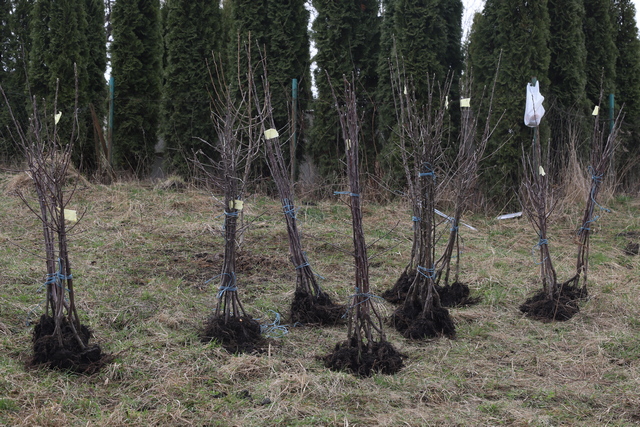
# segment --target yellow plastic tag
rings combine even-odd
[[[65,220],[73,223],[77,222],[77,212],[76,210],[64,209],[64,214]],[[55,208],[59,211],[61,210],[59,208]]]
[[[445,96],[445,109],[448,109],[449,107],[449,101],[448,96],[449,95]]]
[[[463,108],[470,108],[470,98],[462,98],[460,101],[460,107]]]
[[[234,200],[229,202],[229,208],[231,209],[235,209],[239,211],[241,211],[243,208],[243,201],[241,200]]]
[[[539,173],[541,176],[545,176],[546,174],[542,166],[539,166]]]
[[[407,87],[405,85],[404,87],[404,95],[407,95],[408,93]]]
[[[58,123],[62,115],[62,112],[57,112],[59,113],[55,114],[54,118],[55,120],[55,124],[59,124]]]
[[[272,128],[273,129],[269,129],[265,130],[264,135],[266,140],[270,140],[271,139],[276,138],[280,135],[279,134],[277,130]]]
[[[350,150],[351,148],[351,141],[352,140],[348,139],[345,141],[346,149],[346,150]]]
[[[596,105],[593,110],[592,114],[593,116],[597,116],[599,113],[599,106]]]

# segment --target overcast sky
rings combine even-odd
[[[463,0],[465,7],[465,12],[463,16],[463,28],[465,28],[465,36],[472,23],[474,13],[482,10],[484,0]],[[636,22],[637,24],[640,17],[638,12],[640,0],[632,0],[636,8]]]

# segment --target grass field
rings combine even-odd
[[[222,264],[221,213],[209,195],[197,189],[170,190],[138,183],[120,183],[109,186],[92,185],[77,192],[71,207],[84,215],[71,237],[70,250],[79,313],[104,350],[115,355],[115,361],[93,376],[24,368],[31,351],[31,330],[42,309],[45,270],[40,225],[18,198],[4,193],[0,216],[0,424],[34,426],[207,425],[230,426],[288,425],[339,426],[509,425],[514,426],[621,426],[640,425],[640,257],[623,253],[628,241],[640,241],[640,200],[621,195],[605,202],[611,213],[601,212],[591,243],[590,297],[577,316],[565,323],[543,323],[523,318],[517,307],[540,286],[532,250],[538,239],[525,219],[500,221],[473,214],[463,219],[479,229],[475,232],[460,227],[464,241],[461,277],[482,300],[478,305],[450,310],[458,328],[456,340],[407,341],[389,327],[386,336],[407,357],[403,371],[393,376],[378,375],[364,379],[327,370],[316,357],[327,353],[347,336],[345,327],[290,326],[288,335],[273,339],[263,355],[231,355],[214,343],[201,344],[199,334],[216,301],[216,283],[204,282],[219,273]],[[246,309],[263,323],[272,323],[279,312],[285,319],[295,286],[295,272],[287,257],[288,243],[278,201],[259,196],[247,198],[244,219],[251,224],[243,239],[237,272],[239,292]],[[336,199],[300,205],[298,214],[310,263],[325,279],[320,283],[336,301],[346,303],[353,288],[349,208]],[[410,255],[411,214],[402,201],[384,205],[364,203],[364,221],[370,246],[372,290],[378,295],[395,283]],[[580,206],[570,206],[552,216],[548,240],[560,281],[567,279],[575,268],[575,234],[581,215]],[[0,174],[2,188],[14,177]],[[385,302],[382,311],[388,316],[394,308]]]

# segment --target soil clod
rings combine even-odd
[[[454,282],[452,285],[437,286],[436,289],[440,298],[440,302],[443,307],[451,307],[468,306],[476,304],[480,301],[480,298],[470,296],[470,290],[468,285],[458,282]]]
[[[294,293],[294,298],[291,304],[291,322],[295,324],[297,322],[304,324],[310,324],[333,325],[341,322],[346,309],[344,306],[336,304],[331,300],[329,296],[322,292],[318,295],[314,296],[303,290],[299,289]]]
[[[387,341],[373,342],[368,352],[366,347],[360,348],[356,340],[353,338],[342,343],[337,343],[333,352],[323,357],[322,358],[326,367],[335,371],[347,371],[361,377],[368,377],[376,373],[387,374],[396,374],[403,366],[403,358],[407,357],[400,353]]]
[[[66,318],[62,318],[61,335],[61,343],[58,336],[54,335],[55,327],[55,318],[43,314],[33,330],[33,345],[34,355],[28,363],[32,366],[46,366],[56,369],[68,370],[85,374],[92,374],[98,371],[103,366],[111,361],[113,356],[102,353],[100,346],[96,344],[89,345],[89,341],[92,335],[90,330],[84,325],[80,325],[78,332],[82,346],[78,340],[71,326]]]
[[[260,324],[255,320],[247,316],[239,317],[231,317],[225,322],[225,318],[212,316],[207,321],[204,332],[201,339],[204,342],[217,341],[228,351],[232,353],[250,353],[256,350],[260,350],[262,344],[264,340],[261,335]]]
[[[392,288],[382,293],[382,297],[389,302],[393,304],[398,304],[403,303],[405,299],[408,292],[412,284],[415,280],[416,275],[416,271],[415,270],[408,272],[404,271],[398,279]]]
[[[560,287],[560,292],[550,300],[545,290],[541,290],[526,300],[519,308],[527,317],[546,322],[559,321],[565,321],[570,319],[579,312],[578,302],[588,297],[586,289],[581,288],[574,286],[564,285]]]
[[[422,314],[422,307],[412,306],[408,307],[403,305],[394,312],[391,318],[391,322],[396,329],[403,334],[404,337],[412,339],[434,338],[444,336],[450,338],[455,338],[455,325],[447,309],[443,307],[434,307],[427,313]]]

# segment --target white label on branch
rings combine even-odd
[[[539,169],[539,173],[541,176],[545,176],[546,174],[542,166],[540,164]]]
[[[470,108],[470,98],[462,98],[460,101],[460,107],[463,108]]]
[[[55,124],[57,125],[62,115],[62,112],[57,112],[59,113],[55,114],[54,118],[55,120]]]
[[[592,115],[594,116],[598,116],[599,112],[599,106],[596,105],[593,110]]]
[[[280,135],[279,134],[277,130],[272,128],[273,129],[269,129],[265,130],[264,135],[266,140],[268,140],[276,138]]]

